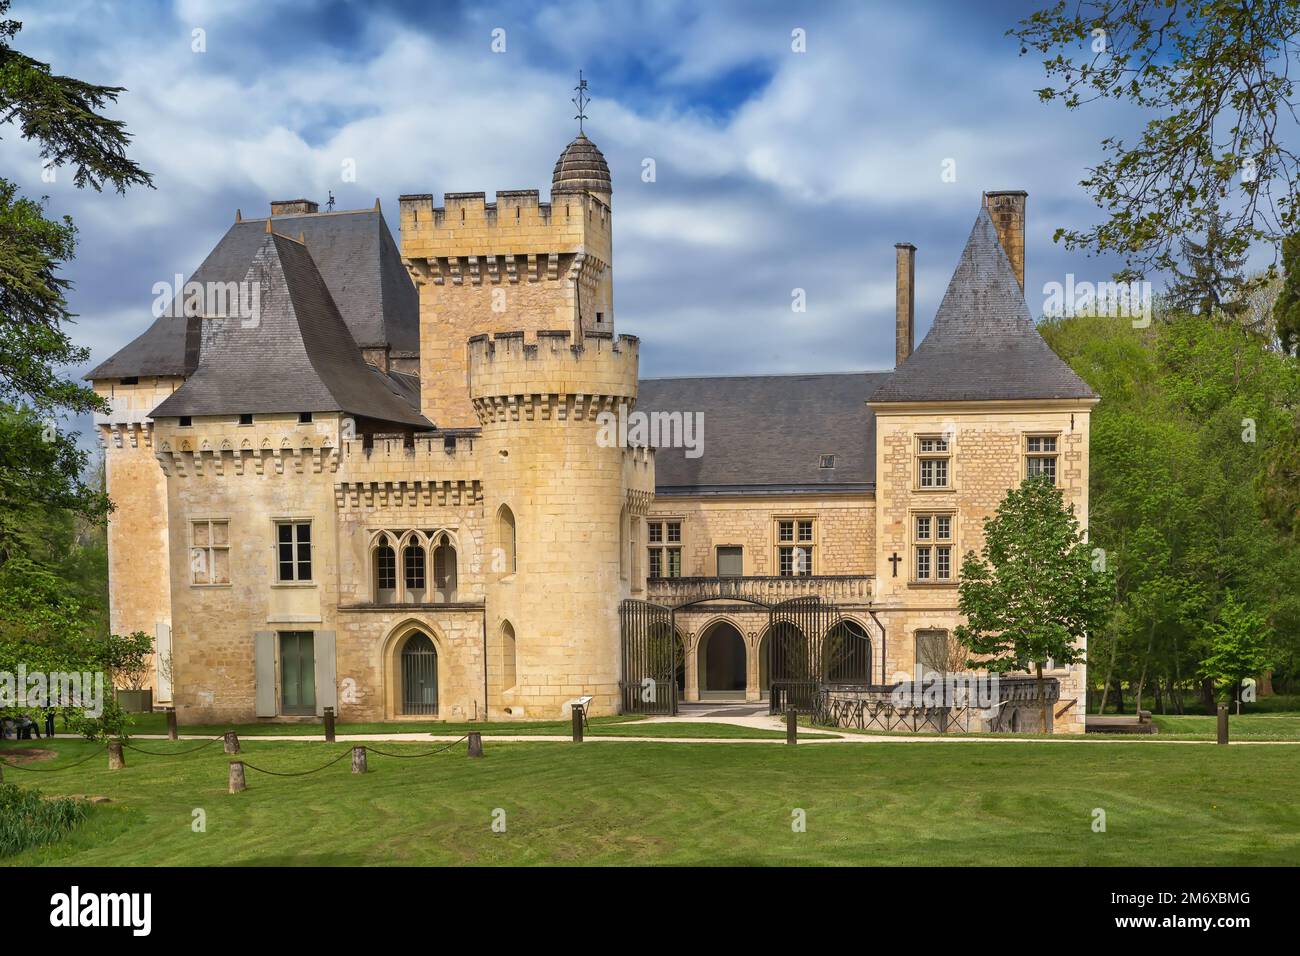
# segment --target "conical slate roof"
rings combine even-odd
[[[581,132],[564,150],[555,164],[551,194],[589,191],[610,194],[612,190],[610,172],[604,156],[592,141]]]
[[[257,284],[259,308],[257,317],[202,318],[203,339],[198,366],[186,382],[151,413],[152,418],[294,411],[339,412],[427,429],[433,426],[419,414],[396,383],[365,361],[306,245],[277,234],[266,234],[243,279]]]
[[[1097,398],[1096,394],[1048,345],[1035,328],[1022,291],[987,210],[982,207],[929,333],[918,347],[870,397],[870,402],[911,402]]]

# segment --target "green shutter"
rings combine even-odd
[[[315,669],[317,714],[323,717],[324,707],[333,707],[337,715],[336,664],[336,656],[335,651],[336,631],[318,631],[315,635]]]
[[[277,700],[275,670],[275,632],[261,631],[255,633],[255,714],[259,717],[273,717],[277,715]]]

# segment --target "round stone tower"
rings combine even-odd
[[[629,502],[628,455],[600,415],[632,408],[637,393],[638,341],[631,336],[590,335],[575,343],[569,331],[539,331],[528,341],[522,331],[473,336],[468,342],[468,381],[471,401],[480,426],[483,469],[489,714],[505,718],[556,718],[565,715],[567,701],[590,695],[592,714],[617,713],[621,662],[618,606],[629,593],[633,551],[622,531]]]

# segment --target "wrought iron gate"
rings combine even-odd
[[[436,715],[438,711],[438,693],[437,656],[435,647],[426,635],[417,633],[409,638],[401,653],[402,697],[402,714],[407,715]]]
[[[673,611],[667,607],[635,599],[625,599],[620,606],[622,657],[622,678],[620,682],[623,713],[662,715],[677,714],[678,695],[677,677],[684,664],[684,653],[676,636]]]
[[[768,668],[771,683],[770,712],[776,714],[792,708],[801,713],[813,713],[818,704],[821,684],[825,681],[829,669],[840,663],[841,653],[836,636],[843,619],[837,607],[815,595],[792,599],[773,605],[770,611],[767,646]]]

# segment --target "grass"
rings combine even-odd
[[[390,734],[415,733],[460,736],[476,730],[485,736],[571,736],[572,728],[569,720],[554,721],[472,722],[455,723],[434,721],[400,722],[338,723],[335,730],[338,735]],[[783,739],[785,731],[746,727],[723,723],[685,722],[668,724],[645,723],[641,716],[592,717],[584,736],[635,736],[738,739]],[[215,737],[229,730],[235,730],[241,738],[261,736],[318,736],[323,734],[323,724],[317,721],[308,722],[181,725],[177,731],[182,735]],[[131,734],[166,734],[166,715],[160,713],[133,715]],[[800,738],[825,737],[825,733],[811,733],[801,730]]]
[[[488,740],[484,760],[467,760],[462,748],[431,758],[401,760],[372,755],[367,776],[351,775],[346,759],[313,776],[288,778],[249,773],[249,791],[227,795],[227,760],[216,748],[170,759],[128,753],[128,768],[110,773],[100,758],[62,773],[6,772],[6,780],[52,793],[108,795],[113,802],[92,807],[89,821],[56,845],[30,849],[6,861],[18,865],[306,865],[697,864],[1294,865],[1300,862],[1300,807],[1293,794],[1300,772],[1300,747],[1174,747],[1134,744],[848,744],[799,747],[733,745],[494,743]],[[347,746],[249,740],[242,755],[249,764],[285,771],[316,768]],[[77,741],[55,741],[59,759],[39,766],[66,765],[99,747]],[[807,833],[791,832],[792,810],[806,810]],[[388,743],[381,748],[418,754],[429,744]],[[1106,810],[1106,833],[1092,832],[1094,808]],[[496,809],[505,811],[506,833],[492,832]],[[194,810],[205,812],[206,832],[193,833]],[[186,743],[150,742],[151,749],[185,749]]]
[[[1244,713],[1239,716],[1232,713],[1229,717],[1229,739],[1268,740],[1300,740],[1300,714],[1290,713]],[[1158,728],[1159,736],[1166,739],[1197,739],[1210,740],[1217,739],[1217,716],[1179,715],[1153,715],[1152,720]]]

